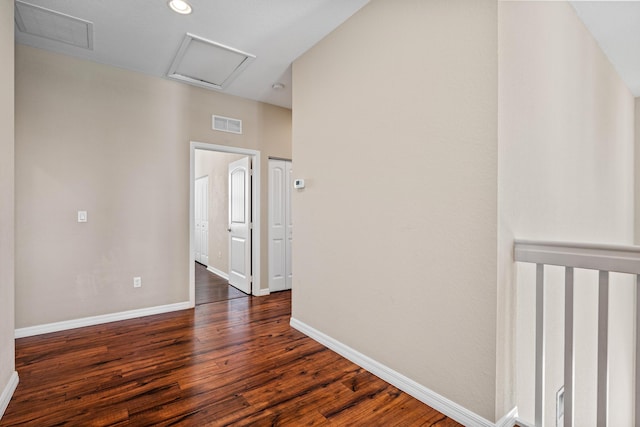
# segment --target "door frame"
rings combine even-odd
[[[261,260],[261,219],[260,215],[261,209],[260,201],[261,189],[261,156],[260,151],[256,150],[191,141],[190,146],[190,164],[189,183],[190,187],[189,214],[189,297],[190,307],[195,307],[195,232],[194,209],[195,165],[195,149],[244,155],[252,157],[252,187],[251,192],[253,229],[251,235],[251,255],[252,281],[251,294],[257,296],[268,294],[268,289],[264,292],[260,287],[261,272],[260,268]]]

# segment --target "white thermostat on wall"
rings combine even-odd
[[[305,184],[304,179],[295,179],[293,185],[294,188],[297,189],[301,189],[305,188]]]

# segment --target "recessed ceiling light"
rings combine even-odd
[[[277,82],[279,83],[275,83],[272,85],[272,89],[277,90],[275,91],[283,90],[285,87],[286,86],[282,83]]]
[[[168,3],[169,7],[174,11],[180,14],[189,14],[192,12],[192,8],[186,1],[182,0],[170,0]]]

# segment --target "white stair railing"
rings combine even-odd
[[[625,246],[515,240],[514,253],[515,261],[532,263],[536,264],[536,290],[535,327],[536,341],[535,370],[535,427],[543,427],[543,418],[545,353],[544,318],[544,265],[565,266],[565,302],[564,317],[565,321],[564,344],[564,427],[574,427],[574,387],[574,268],[586,269],[599,271],[597,383],[597,427],[607,427],[608,364],[609,272],[627,273],[636,275],[636,285],[640,286],[640,246]],[[636,313],[635,406],[635,427],[640,427],[640,309],[636,309]],[[640,307],[640,288],[637,288],[636,307]]]

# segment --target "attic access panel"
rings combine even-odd
[[[82,19],[21,1],[15,1],[15,20],[18,30],[25,33],[82,48],[93,50],[93,23]]]
[[[187,33],[168,72],[168,77],[203,87],[215,89],[224,89],[254,60],[255,56],[227,46]]]

